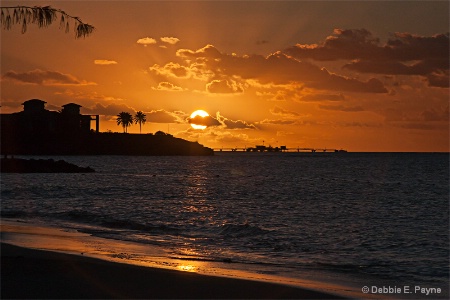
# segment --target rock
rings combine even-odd
[[[62,160],[55,161],[52,159],[43,160],[45,159],[33,159],[7,158],[1,158],[1,173],[91,173],[96,171],[89,167],[80,167]]]

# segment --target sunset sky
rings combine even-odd
[[[96,27],[92,36],[75,40],[72,28],[69,34],[59,27],[59,20],[44,30],[30,24],[24,35],[19,24],[9,31],[1,29],[1,112],[6,113],[21,111],[23,102],[34,97],[46,101],[48,110],[60,110],[62,105],[72,102],[82,105],[83,114],[100,114],[100,131],[122,132],[122,128],[116,124],[116,115],[123,111],[130,112],[143,111],[147,116],[147,122],[142,129],[142,133],[168,132],[176,137],[198,142],[212,148],[248,147],[262,144],[274,146],[285,145],[289,148],[306,147],[346,149],[350,151],[449,151],[449,1],[412,1],[163,1],[2,1],[1,6],[36,5],[58,8]],[[199,108],[209,113],[206,130],[194,130],[189,123],[189,115]],[[139,134],[139,125],[132,125],[127,132]]]

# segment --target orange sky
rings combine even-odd
[[[75,39],[72,31],[66,34],[57,21],[47,29],[39,29],[31,24],[23,35],[19,24],[9,31],[1,30],[1,113],[21,111],[23,101],[34,98],[45,100],[49,110],[59,110],[65,103],[74,102],[82,105],[82,114],[101,114],[100,129],[121,132],[122,128],[116,124],[116,115],[123,111],[134,113],[140,110],[147,114],[147,122],[142,129],[143,133],[153,133],[159,130],[215,148],[246,147],[260,144],[289,147],[343,148],[352,151],[449,151],[449,3],[422,1],[338,2],[272,1],[164,1],[2,1],[2,6],[30,5],[49,5],[63,10],[96,27],[96,31],[87,38]],[[187,117],[198,108],[211,114],[206,130],[193,130]],[[127,132],[139,133],[139,125],[132,125]]]

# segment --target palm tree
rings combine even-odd
[[[1,7],[1,24],[3,29],[10,30],[14,24],[22,24],[22,33],[26,32],[28,24],[37,24],[39,28],[47,27],[53,23],[57,18],[58,13],[60,16],[60,28],[65,28],[66,33],[69,32],[69,21],[73,21],[74,23],[75,38],[85,37],[90,35],[95,29],[93,26],[82,22],[80,18],[74,17],[59,9],[55,9],[49,6],[42,7],[38,6],[31,7],[27,6]],[[10,9],[13,12],[11,17]]]
[[[127,112],[122,112],[117,115],[117,125],[122,125],[123,129],[125,134],[127,131],[128,126],[130,126],[133,122],[133,118],[131,114]]]
[[[140,130],[140,134],[141,132],[141,126],[145,124],[146,120],[146,116],[142,111],[138,111],[138,113],[137,111],[134,117],[135,124],[138,124],[139,122]]]

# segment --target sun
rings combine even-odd
[[[202,110],[196,110],[190,115],[190,119],[193,119],[197,117],[202,117],[200,118],[208,117],[209,115],[206,111]],[[191,127],[195,129],[200,129],[202,130],[206,128],[208,126],[204,125],[200,125],[192,123],[191,122]]]

